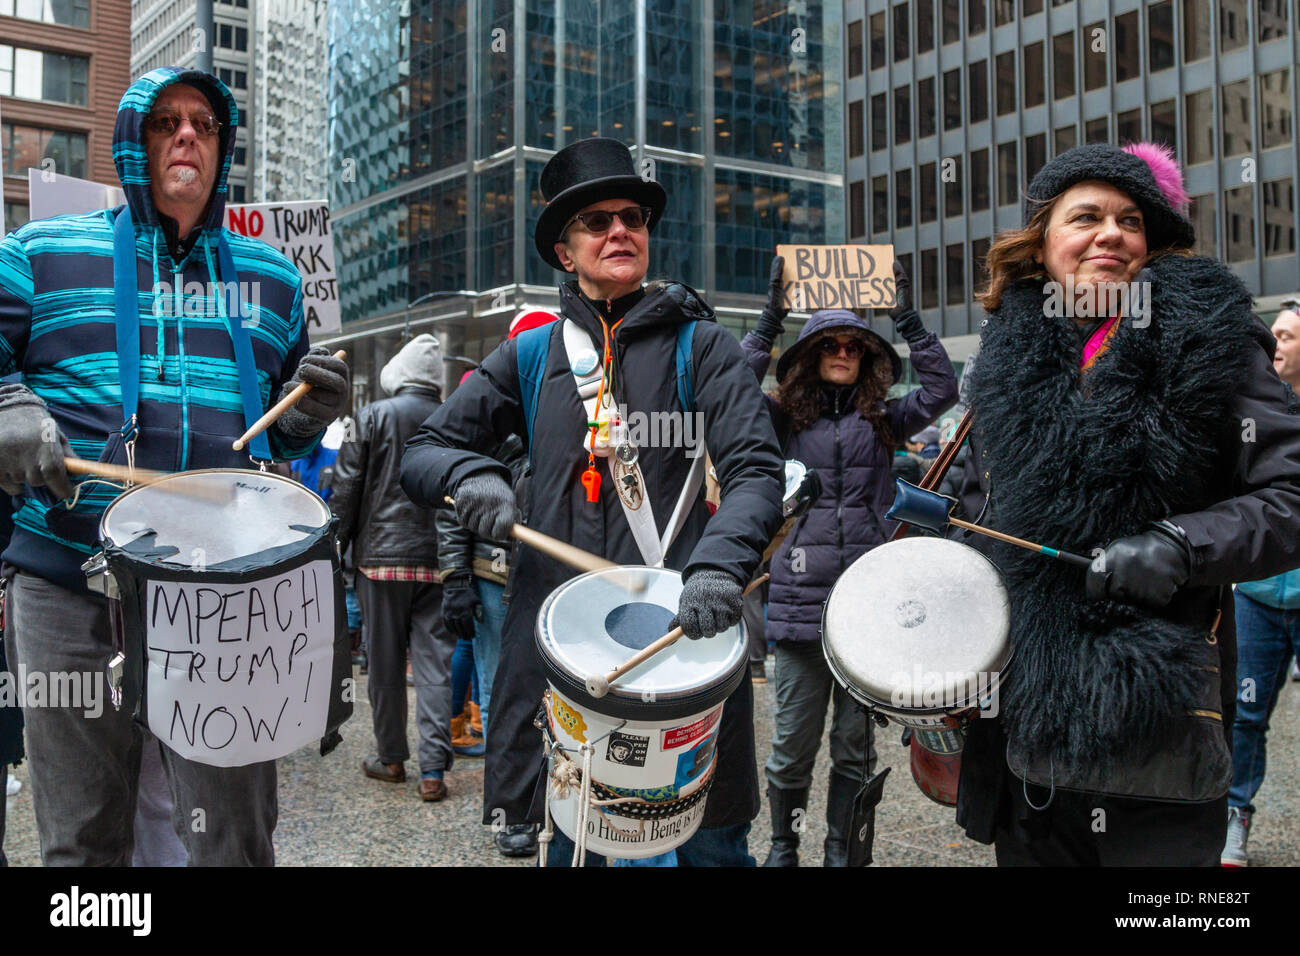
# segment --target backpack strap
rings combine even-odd
[[[534,425],[542,382],[544,376],[554,322],[525,331],[515,337],[517,370],[529,444],[531,450]]]
[[[676,376],[678,399],[685,413],[692,413],[695,409],[695,398],[692,377],[692,353],[693,337],[697,321],[693,320],[681,324],[677,327],[676,344]]]

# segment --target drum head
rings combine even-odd
[[[538,615],[536,639],[548,677],[562,692],[598,712],[631,719],[683,716],[705,709],[732,693],[747,664],[747,641],[742,623],[713,637],[699,640],[682,639],[619,679],[604,698],[591,698],[584,689],[588,676],[603,676],[669,631],[679,603],[683,583],[676,571],[638,566],[629,566],[586,573],[567,582],[549,594]]]
[[[248,470],[214,469],[178,473],[147,485],[136,486],[115,499],[106,510],[100,524],[101,542],[132,552],[134,557],[157,564],[191,567],[198,561],[210,569],[274,549],[289,547],[317,537],[317,532],[332,519],[326,503],[300,483],[273,473]]]
[[[913,537],[884,544],[866,553],[849,567],[834,585],[823,612],[823,643],[828,663],[839,681],[859,701],[905,711],[941,712],[973,704],[983,692],[995,686],[1010,656],[1008,597],[997,569],[982,555],[969,546],[939,538]]]

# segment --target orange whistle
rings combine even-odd
[[[586,491],[587,501],[592,502],[598,502],[601,482],[601,474],[590,464],[587,469],[582,473],[581,481]]]

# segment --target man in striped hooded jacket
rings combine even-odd
[[[299,273],[281,252],[222,228],[238,113],[232,94],[217,78],[203,72],[164,67],[139,78],[121,98],[114,134],[114,160],[128,201],[125,207],[31,222],[0,241],[0,375],[20,372],[21,384],[0,385],[0,487],[15,498],[14,535],[3,555],[12,608],[5,636],[11,666],[29,673],[94,673],[100,682],[113,648],[106,600],[88,592],[80,564],[96,549],[97,523],[115,492],[102,484],[87,484],[76,494],[62,462],[67,455],[94,460],[164,470],[250,466],[230,443],[287,389],[305,380],[314,390],[269,430],[264,451],[279,459],[305,456],[347,404],[347,367],[320,348],[308,350]],[[26,711],[32,791],[45,864],[129,865],[142,733],[126,706],[91,718],[79,709],[40,706]],[[275,762],[221,769],[187,761],[161,748],[183,826],[178,831],[192,864],[270,864],[277,807]],[[137,296],[120,295],[134,270]],[[204,808],[205,827],[191,826],[196,808]]]

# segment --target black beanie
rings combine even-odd
[[[1148,248],[1155,250],[1170,247],[1191,247],[1195,239],[1194,227],[1184,211],[1187,201],[1182,182],[1182,174],[1170,150],[1157,144],[1141,143],[1122,148],[1108,144],[1089,144],[1073,148],[1051,160],[1035,176],[1029,186],[1024,206],[1024,216],[1026,225],[1043,203],[1051,200],[1078,183],[1095,180],[1110,184],[1128,194],[1143,211]]]

